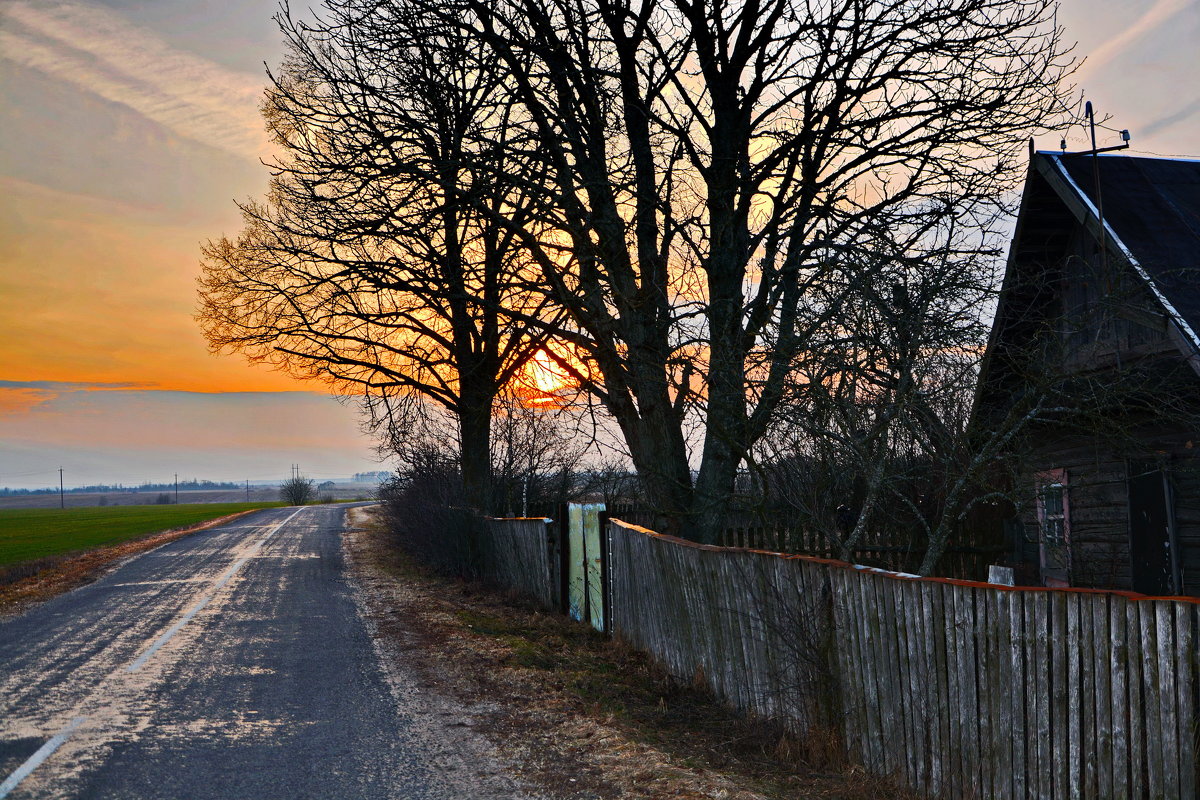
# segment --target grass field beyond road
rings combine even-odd
[[[229,503],[76,508],[68,509],[38,509],[0,510],[0,566],[81,551],[122,542],[156,532],[195,524],[245,510],[283,506],[278,502],[259,503]]]

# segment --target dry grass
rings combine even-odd
[[[737,716],[701,688],[677,682],[641,654],[584,626],[473,584],[436,577],[390,547],[385,534],[372,523],[347,535],[353,563],[370,572],[368,599],[383,635],[396,638],[430,684],[474,706],[486,705],[484,733],[497,742],[519,768],[522,778],[560,798],[723,798],[730,800],[785,798],[902,799],[911,795],[836,759],[836,741],[797,741],[774,725]]]
[[[258,509],[250,509],[192,525],[154,533],[106,547],[100,547],[81,554],[54,556],[0,567],[0,615],[16,614],[34,604],[45,601],[57,595],[93,581],[105,573],[114,563],[134,555],[157,547],[187,535],[223,524]]]

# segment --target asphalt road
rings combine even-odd
[[[21,798],[481,798],[518,796],[497,765],[480,764],[479,747],[460,750],[470,769],[457,764],[452,738],[467,739],[453,708],[422,698],[405,677],[383,669],[345,567],[340,541],[344,509],[335,505],[264,510],[221,527],[189,536],[133,559],[100,580],[0,624],[0,797]]]

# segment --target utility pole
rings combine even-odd
[[[175,480],[175,504],[178,504],[179,500],[178,478],[178,474],[176,472],[174,476]]]
[[[63,468],[60,467],[58,471],[59,471],[60,475],[60,508],[65,510],[65,497],[63,479]]]
[[[245,482],[246,502],[250,501],[249,487],[248,483],[248,479],[247,478]]]

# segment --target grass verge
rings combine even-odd
[[[188,526],[234,513],[268,507],[278,507],[283,503],[200,503],[196,504],[98,507],[62,509],[30,509],[0,510],[0,567],[17,563],[72,553],[121,542],[163,530]]]
[[[438,577],[393,548],[378,525],[364,524],[347,539],[354,563],[364,564],[379,577],[368,595],[381,636],[392,638],[406,663],[414,661],[430,684],[477,709],[481,707],[482,732],[502,747],[522,778],[556,798],[718,798],[729,800],[820,798],[904,800],[913,796],[889,782],[872,777],[836,757],[832,741],[799,741],[768,721],[752,720],[736,714],[702,688],[672,678],[643,654],[556,614],[544,612],[519,599],[472,584]]]

